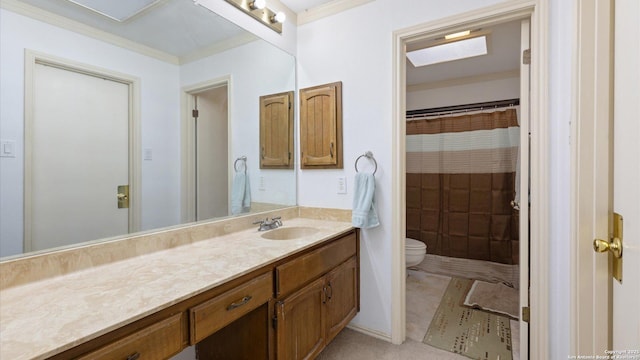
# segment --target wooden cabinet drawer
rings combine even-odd
[[[299,257],[280,266],[276,267],[276,296],[278,297],[289,293],[299,288],[310,281],[326,273],[354,255],[356,255],[357,248],[355,231],[321,248]]]
[[[183,348],[182,319],[183,313],[179,313],[166,319],[142,329],[132,334],[78,358],[81,360],[118,360],[137,359],[141,360],[150,359],[165,359],[180,352]]]
[[[190,340],[192,345],[196,343],[263,304],[269,301],[272,295],[273,287],[273,280],[272,273],[268,272],[252,280],[196,306],[189,310],[190,316]]]

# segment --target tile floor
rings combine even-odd
[[[334,340],[319,356],[318,360],[371,360],[408,360],[431,359],[454,360],[468,360],[469,358],[432,347],[422,342],[429,325],[450,280],[448,276],[432,274],[421,271],[409,270],[406,284],[407,296],[407,324],[406,341],[401,345],[394,345],[386,341],[371,337],[350,329],[345,329]],[[519,322],[512,320],[511,325],[513,344],[513,360],[519,360]]]

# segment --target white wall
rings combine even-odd
[[[181,86],[186,87],[232,74],[231,83],[231,97],[229,101],[229,111],[233,120],[231,128],[232,139],[231,166],[237,157],[247,156],[248,172],[251,184],[252,202],[259,202],[292,205],[296,205],[296,180],[295,171],[287,169],[263,170],[259,169],[259,96],[295,90],[295,58],[261,39],[213,56],[183,65],[180,72]],[[264,176],[264,190],[259,189],[259,177]]]
[[[0,193],[2,200],[0,207],[0,257],[22,253],[23,217],[23,195],[24,127],[24,52],[28,49],[138,77],[141,82],[141,97],[142,147],[153,149],[153,161],[142,161],[142,214],[141,225],[144,230],[179,223],[179,137],[174,135],[179,132],[179,68],[175,66],[81,35],[4,10],[0,8],[0,71],[2,75],[0,79],[0,136],[4,139],[15,140],[17,145],[17,158],[1,158]]]
[[[362,231],[361,289],[362,311],[354,320],[354,325],[372,329],[384,335],[390,335],[391,283],[391,211],[390,207],[391,171],[392,67],[392,31],[492,4],[498,1],[460,1],[444,3],[440,1],[379,0],[348,11],[298,27],[298,84],[300,88],[341,80],[343,87],[345,170],[301,170],[299,176],[299,205],[350,208],[353,194],[337,195],[334,185],[338,176],[346,176],[350,181],[354,175],[353,162],[357,156],[367,150],[372,150],[378,162],[377,187],[378,211],[382,225],[375,229]],[[569,130],[571,67],[572,21],[572,1],[550,1],[550,68],[549,86],[550,110],[548,118],[550,125],[550,221],[551,231],[549,239],[532,239],[532,241],[549,241],[555,250],[560,245],[564,250],[552,252],[549,271],[550,299],[549,358],[566,358],[568,354],[569,332],[568,305],[568,275],[569,171]]]
[[[343,81],[343,114],[344,170],[299,170],[299,204],[303,206],[314,206],[350,209],[352,199],[352,182],[355,172],[353,165],[356,157],[368,150],[372,151],[378,163],[376,190],[377,208],[381,223],[379,227],[361,232],[361,313],[353,320],[354,325],[372,330],[386,336],[391,335],[391,206],[392,100],[392,51],[393,31],[498,2],[490,0],[473,0],[449,2],[445,5],[442,1],[379,0],[300,26],[298,30],[298,87],[303,88],[336,81]],[[348,180],[348,194],[342,195],[335,193],[338,176],[346,176]]]
[[[406,110],[426,109],[438,107],[458,105],[520,98],[519,77],[512,78],[500,79],[443,87],[411,91],[408,90],[406,96]]]

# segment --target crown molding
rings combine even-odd
[[[312,22],[350,9],[373,1],[375,0],[333,0],[333,1],[301,12],[297,14],[297,24],[298,26]]]
[[[178,57],[130,40],[87,25],[16,0],[0,0],[0,8],[58,27],[108,43],[123,48],[172,64],[179,65],[180,62]]]
[[[218,54],[233,48],[241,46],[260,39],[260,38],[246,31],[245,33],[215,44],[211,47],[200,49],[179,58],[179,64],[181,65],[199,60],[211,56]]]
[[[520,79],[520,69],[507,70],[509,71],[477,75],[443,80],[441,81],[424,83],[412,85],[408,85],[406,89],[407,92],[414,92],[447,87],[490,81],[514,78]]]

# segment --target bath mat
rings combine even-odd
[[[518,319],[519,299],[519,291],[502,283],[491,283],[475,280],[464,301],[464,305],[477,309],[505,315],[517,320]]]
[[[488,359],[513,360],[512,351],[510,321],[508,317],[469,308],[462,305],[465,297],[472,284],[473,280],[452,278],[435,313],[424,338],[423,343],[448,351],[460,354],[473,359],[490,360]]]

